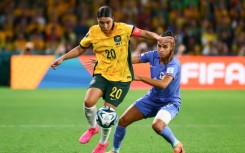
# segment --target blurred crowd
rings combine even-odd
[[[103,5],[108,5],[113,8],[115,21],[128,23],[143,29],[153,31],[160,34],[165,30],[170,29],[175,33],[177,41],[176,50],[176,54],[181,55],[220,55],[245,56],[245,0],[1,0],[0,5],[0,52],[13,52],[21,54],[44,54],[61,55],[78,45],[80,41],[86,34],[90,26],[97,24],[96,13],[99,7]],[[148,50],[156,49],[155,42],[144,41],[144,39],[131,39],[131,49],[133,54],[138,54]],[[87,53],[92,55],[92,49]]]

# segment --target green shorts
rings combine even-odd
[[[103,92],[103,99],[107,102],[117,107],[123,100],[125,97],[129,89],[131,82],[110,81],[106,79],[103,76],[99,75],[95,75],[90,83],[89,88],[98,88],[102,90]]]

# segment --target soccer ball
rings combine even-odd
[[[109,128],[116,124],[117,120],[117,115],[116,111],[112,108],[107,106],[105,106],[101,108],[97,111],[97,115],[96,118],[97,124],[103,128]]]

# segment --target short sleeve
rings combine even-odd
[[[150,61],[151,53],[152,52],[146,52],[144,53],[143,53],[139,55],[139,59],[144,63],[149,62]]]
[[[130,37],[133,31],[134,27],[133,25],[125,24],[126,26],[125,27],[128,37]]]
[[[80,46],[86,48],[90,47],[91,43],[92,45],[91,32],[91,27],[89,31],[85,36],[80,42]]]
[[[168,75],[173,76],[171,77],[176,78],[176,76],[179,70],[179,68],[178,64],[174,63],[172,64],[167,65],[165,74]]]

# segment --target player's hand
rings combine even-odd
[[[172,42],[170,43],[175,43],[175,41],[174,37],[168,36],[164,36],[166,37],[161,37],[158,39],[159,43],[163,45],[165,43]]]
[[[61,58],[57,58],[59,59],[54,60],[52,64],[51,63],[51,67],[55,70],[57,69],[55,68],[63,62],[63,59]]]

